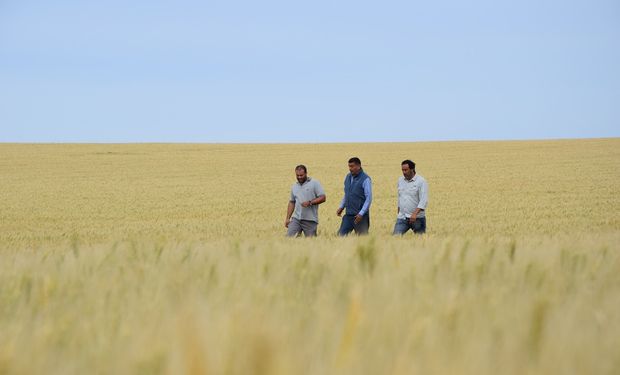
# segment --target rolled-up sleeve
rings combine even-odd
[[[289,201],[292,202],[296,202],[296,198],[295,197],[292,189],[291,188],[291,192]]]
[[[419,195],[419,200],[420,198],[417,208],[424,209],[425,211],[428,203],[428,185],[426,181],[422,181],[424,182],[421,185]]]
[[[363,205],[361,210],[359,211],[359,215],[363,216],[367,213],[369,209],[372,202],[372,187],[371,180],[372,179],[368,178],[364,181],[363,186],[365,197],[365,201]]]

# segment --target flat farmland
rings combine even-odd
[[[620,138],[541,141],[323,144],[0,144],[0,373],[289,374],[498,374],[615,374],[620,368]],[[396,184],[403,159],[412,159],[429,184],[428,233],[421,237],[391,237],[396,214]],[[296,164],[306,164],[310,176],[322,182],[328,201],[320,206],[319,238],[286,239],[283,224]],[[342,197],[348,158],[358,156],[373,183],[370,236],[339,238],[335,235],[341,220],[334,214]]]

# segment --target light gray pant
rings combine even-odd
[[[295,218],[292,218],[289,224],[288,228],[287,237],[296,237],[301,236],[302,231],[306,237],[313,237],[317,235],[317,231],[318,223],[313,221],[305,220],[299,220]]]

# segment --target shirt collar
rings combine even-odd
[[[403,176],[403,179],[407,182],[415,182],[417,180],[418,176],[417,172],[412,178],[412,179],[409,180],[407,179]]]
[[[360,176],[363,172],[363,169],[360,169],[360,171],[357,175],[353,175],[351,172],[349,173],[351,177],[352,178],[356,178]]]
[[[306,182],[305,180],[304,184],[309,182],[311,181],[311,177],[307,177]],[[298,182],[300,181],[297,181],[297,185],[298,183],[301,187],[302,186],[304,185]]]

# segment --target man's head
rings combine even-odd
[[[356,175],[355,176],[359,174],[361,170],[361,160],[357,157],[353,157],[349,159],[348,164],[349,169],[352,175]]]
[[[297,180],[300,184],[303,184],[307,179],[307,170],[306,166],[302,165],[299,165],[295,167],[295,171]]]
[[[402,171],[404,177],[409,180],[410,179],[415,175],[415,164],[413,161],[409,160],[405,160],[401,163],[401,167]]]

